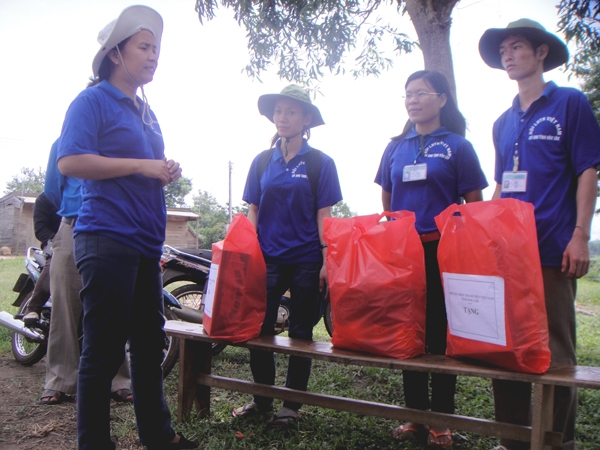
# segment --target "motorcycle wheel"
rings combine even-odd
[[[47,340],[42,343],[29,341],[26,337],[18,333],[12,333],[11,342],[13,356],[18,363],[26,366],[30,366],[40,361],[45,356],[47,349]],[[26,298],[21,305],[19,309],[19,314],[22,314],[31,300],[32,291],[28,293]]]
[[[203,310],[204,290],[205,285],[201,284],[186,284],[175,289],[170,293],[182,304],[199,310]],[[213,356],[219,354],[226,346],[226,344],[212,344],[212,352]]]
[[[167,336],[166,341],[164,352],[164,358],[162,364],[163,374],[163,378],[166,378],[172,370],[176,363],[178,359],[179,353],[179,338],[170,336]],[[166,320],[178,320],[178,319],[174,312],[169,308],[165,307],[164,314]]]

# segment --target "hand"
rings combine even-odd
[[[168,167],[167,162],[163,160],[145,160],[140,160],[141,166],[139,172],[142,175],[149,178],[155,178],[160,180],[163,187],[167,185],[171,180],[171,174]]]
[[[578,279],[588,273],[590,263],[588,243],[588,238],[583,230],[576,228],[574,233],[563,254],[562,266],[561,267],[562,272],[567,272],[567,277],[570,279]]]
[[[166,162],[170,175],[170,182],[173,182],[180,178],[182,174],[182,170],[181,169],[180,164],[172,160],[167,160],[165,157],[164,160]]]
[[[319,292],[323,292],[327,283],[327,274],[326,263],[324,259],[323,264],[323,265],[320,271],[319,278]]]

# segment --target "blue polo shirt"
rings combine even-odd
[[[532,203],[534,208],[541,262],[544,266],[560,267],[564,251],[572,236],[576,222],[576,200],[577,178],[585,170],[600,164],[600,127],[585,96],[577,89],[560,87],[549,81],[541,97],[524,112],[520,108],[518,95],[514,98],[512,106],[493,124],[493,138],[496,151],[495,181],[501,185],[503,172],[513,170],[513,157],[518,147],[519,165],[518,170],[528,172],[526,192],[512,193],[503,193],[501,197],[509,197]]]
[[[461,136],[450,132],[444,127],[440,127],[429,135],[425,135],[421,145],[421,136],[413,129],[401,140],[392,140],[385,150],[375,180],[385,191],[391,193],[391,211],[405,210],[414,212],[416,216],[416,228],[419,235],[438,230],[433,218],[452,204],[459,202],[462,195],[472,191],[484,189],[488,184],[479,163],[478,158],[470,142]],[[403,181],[403,174],[406,166],[412,165],[419,164],[427,164],[427,179],[412,181]]]
[[[60,138],[52,146],[47,166],[44,190],[46,195],[58,209],[57,214],[62,217],[77,217],[79,209],[81,205],[81,180],[79,179],[64,176],[59,170],[57,156]]]
[[[58,159],[68,155],[91,154],[112,158],[164,159],[164,144],[159,126],[152,112],[153,123],[149,127],[143,123],[141,113],[130,98],[106,81],[102,81],[98,86],[84,89],[70,105],[63,124],[58,153]],[[116,240],[135,248],[148,257],[160,257],[165,236],[166,212],[164,196],[160,180],[135,174],[123,177],[101,180],[83,180],[81,187],[81,205],[74,231],[75,237],[80,233],[96,233]]]
[[[57,164],[57,158],[59,138],[53,144],[51,148],[48,160],[45,177],[44,192],[46,196],[58,210],[61,204],[62,186],[62,179],[64,176],[59,172]]]
[[[245,202],[258,206],[257,226],[259,239],[266,262],[278,264],[291,264],[307,262],[320,262],[322,258],[317,222],[317,210],[331,206],[342,200],[340,185],[334,161],[328,156],[323,154],[316,199],[313,195],[307,175],[304,155],[313,150],[304,139],[303,146],[296,156],[286,164],[279,146],[281,141],[277,143],[276,148],[259,181],[257,167],[258,156],[254,159],[249,171],[243,196]]]
[[[71,218],[74,217],[78,217],[79,210],[81,206],[82,202],[81,189],[82,181],[83,180],[71,177],[64,177],[63,182],[63,186],[61,204],[60,208],[57,214],[63,217]]]

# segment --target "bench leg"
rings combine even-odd
[[[211,371],[212,353],[212,347],[211,343],[204,343],[180,338],[179,369],[178,400],[178,407],[177,418],[180,422],[186,420],[190,415],[194,404],[195,404],[200,418],[207,417],[210,413],[210,387],[197,385],[197,375],[200,373],[210,375]]]
[[[534,387],[533,412],[532,423],[531,450],[542,450],[551,448],[545,445],[546,432],[552,430],[553,418],[554,394],[554,385],[549,385],[535,384]]]

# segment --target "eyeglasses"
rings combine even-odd
[[[414,94],[412,93],[407,93],[401,97],[407,100],[411,100],[414,96],[415,97],[419,100],[423,100],[427,95],[442,95],[441,93],[429,92],[421,91]]]

